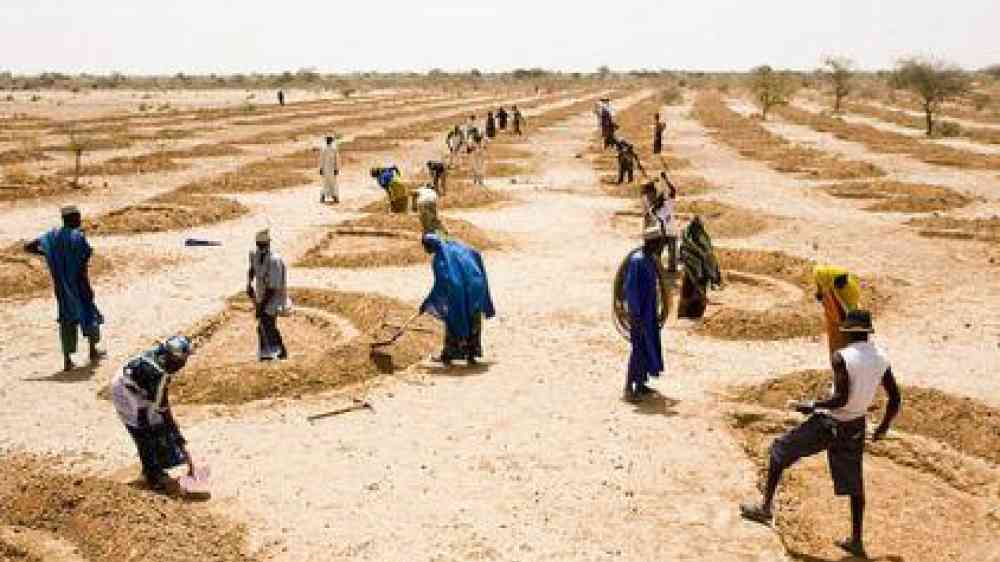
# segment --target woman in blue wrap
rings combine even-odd
[[[445,239],[432,233],[423,236],[422,242],[426,251],[433,256],[434,285],[430,293],[421,305],[420,312],[429,314],[445,322],[445,339],[440,361],[446,365],[457,359],[465,359],[472,365],[482,354],[482,317],[494,318],[495,312],[489,288],[487,275],[479,252],[459,242]]]
[[[662,373],[664,367],[658,317],[659,273],[655,260],[662,251],[665,241],[661,229],[654,227],[645,231],[643,247],[635,250],[629,256],[624,279],[624,294],[631,320],[630,337],[632,346],[628,367],[624,395],[625,399],[635,401],[652,390],[646,385],[650,376],[657,377]]]

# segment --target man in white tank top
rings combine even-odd
[[[866,558],[863,540],[864,493],[862,463],[865,437],[867,411],[874,401],[878,385],[883,386],[888,396],[886,412],[872,439],[879,440],[886,434],[900,407],[901,399],[889,362],[882,352],[868,341],[873,330],[870,312],[863,310],[849,312],[840,329],[847,337],[848,345],[831,355],[834,375],[833,396],[825,401],[796,402],[792,404],[795,410],[810,416],[808,420],[772,443],[767,483],[762,504],[741,504],[741,513],[744,518],[766,524],[771,523],[773,501],[782,472],[802,458],[826,451],[836,494],[851,496],[852,538],[835,543],[852,555]]]

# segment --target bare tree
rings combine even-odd
[[[834,113],[840,113],[843,100],[851,93],[852,87],[854,63],[851,59],[840,57],[826,57],[823,61],[823,67],[820,72],[828,79],[833,88],[834,98]]]
[[[934,134],[935,117],[942,103],[948,99],[960,96],[968,92],[970,88],[970,79],[959,66],[942,61],[913,57],[901,60],[897,63],[896,76],[898,84],[918,94],[921,98],[926,120],[926,133],[929,137]]]
[[[72,187],[79,189],[81,186],[79,182],[82,169],[82,158],[85,152],[91,148],[92,143],[91,139],[72,130],[68,131],[68,142],[65,148],[75,156],[74,177]]]
[[[762,65],[751,70],[750,88],[754,96],[755,101],[761,109],[762,119],[766,120],[771,109],[778,106],[787,104],[794,93],[796,88],[795,82],[788,74],[776,72],[769,65]]]

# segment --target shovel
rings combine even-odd
[[[415,320],[422,315],[422,311],[419,311],[406,320],[396,331],[392,336],[384,340],[378,340],[371,343],[370,346],[373,352],[374,351],[379,348],[385,347],[394,344],[406,331],[409,325]],[[389,326],[384,323],[380,328]]]

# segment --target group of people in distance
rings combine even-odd
[[[773,517],[775,495],[783,472],[802,458],[826,451],[836,494],[851,497],[852,537],[837,544],[853,555],[864,556],[863,523],[865,503],[862,461],[866,438],[866,416],[880,385],[889,397],[885,413],[872,438],[878,440],[885,436],[901,407],[901,397],[887,356],[869,340],[874,331],[871,314],[860,307],[862,289],[858,278],[844,268],[818,265],[813,271],[817,300],[822,304],[833,376],[833,396],[828,399],[796,402],[789,407],[810,417],[771,445],[764,499],[739,506],[743,518],[769,525]],[[684,281],[678,315],[699,317],[704,311],[708,287],[721,282],[721,273],[705,226],[697,216],[684,228],[680,250],[673,209],[679,190],[663,172],[635,192],[643,206],[642,246],[629,253],[620,270],[622,293],[619,297],[626,313],[631,350],[627,364],[624,399],[638,402],[653,391],[646,383],[666,370],[662,343],[664,283],[683,266]],[[436,198],[445,194],[446,161],[428,161],[429,182],[414,194],[422,224],[421,245],[431,257],[434,284],[416,312],[433,316],[444,324],[444,342],[435,360],[448,365],[459,359],[474,364],[482,355],[483,320],[496,315],[484,262],[479,251],[451,238],[437,214]],[[110,384],[113,406],[135,445],[146,481],[160,491],[171,483],[166,471],[185,464],[192,475],[196,466],[170,408],[169,382],[183,369],[194,350],[190,339],[175,334],[128,360]],[[25,251],[44,256],[53,282],[64,370],[71,370],[80,332],[88,339],[91,360],[95,365],[105,353],[98,348],[104,319],[96,304],[88,268],[94,251],[83,234],[80,208],[69,206],[61,208],[63,224],[24,244]],[[289,352],[278,327],[278,318],[291,312],[285,261],[273,250],[270,230],[256,232],[254,249],[250,252],[246,291],[258,318],[258,360],[288,360]],[[340,201],[335,181],[341,170],[334,137],[330,135],[319,159],[324,183],[321,197]],[[447,142],[451,155],[483,142],[473,115],[466,126],[449,132]],[[602,100],[597,111],[605,148],[620,147],[609,99]],[[402,179],[397,166],[372,169],[389,194]],[[506,128],[508,116],[503,108],[487,116],[484,136],[488,138]],[[663,125],[655,116],[653,151],[662,150]],[[517,135],[523,121],[515,106],[512,112]],[[669,249],[668,268],[662,267],[662,250]]]

